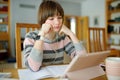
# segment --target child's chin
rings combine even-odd
[[[55,32],[59,32],[59,30],[55,30]]]

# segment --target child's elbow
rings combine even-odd
[[[36,72],[40,70],[40,66],[39,68],[30,68],[30,70],[33,70],[31,71]]]

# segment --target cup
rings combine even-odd
[[[108,80],[120,80],[120,57],[109,57],[105,59],[106,71],[106,73]]]

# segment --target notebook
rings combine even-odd
[[[73,60],[69,63],[71,64],[65,65],[56,65],[43,67],[40,71],[36,72],[33,72],[28,69],[19,69],[18,72],[20,80],[36,80],[45,78],[54,77],[60,77],[64,75],[66,75],[68,79],[73,80],[79,80],[79,79],[83,80],[87,80],[100,76],[105,74],[105,73],[101,67],[98,65],[103,61],[104,61],[105,58],[109,55],[110,51],[101,51],[103,52],[98,52],[90,53],[83,55],[79,55],[75,56]],[[88,72],[89,70],[89,74]]]

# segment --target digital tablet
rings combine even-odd
[[[93,66],[98,65],[105,60],[105,58],[109,55],[110,51],[99,51],[101,52],[96,52],[90,53],[83,55],[76,55],[72,61],[70,63],[65,71],[66,72],[70,72],[82,69]]]

